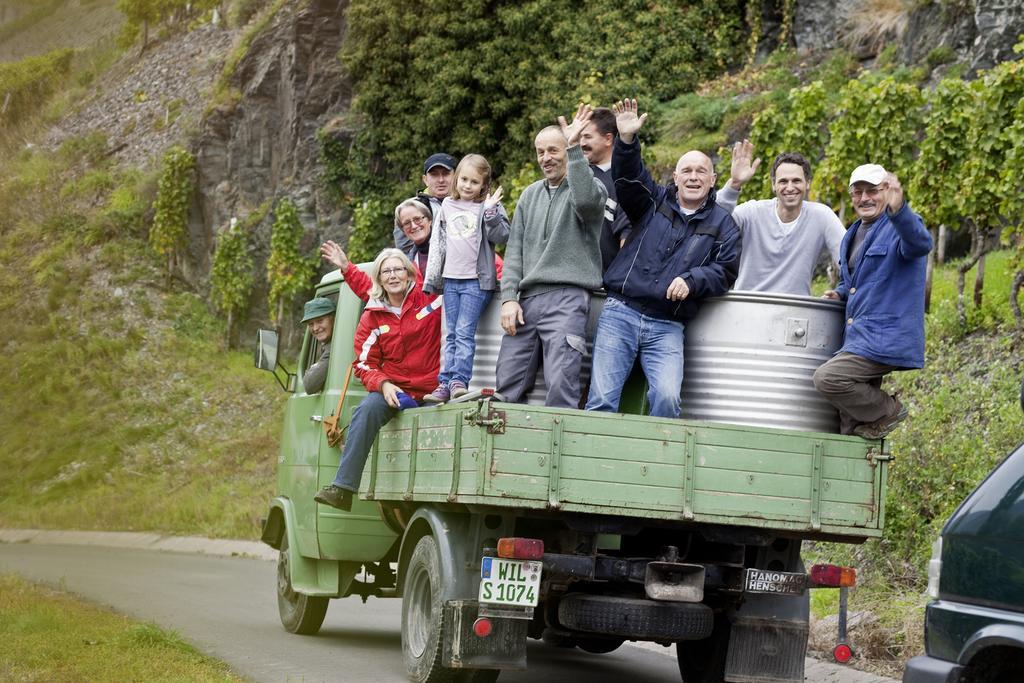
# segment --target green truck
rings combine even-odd
[[[642,387],[633,386],[620,415],[501,402],[484,387],[446,405],[405,410],[382,429],[365,468],[358,497],[349,513],[317,504],[312,497],[336,473],[341,449],[328,445],[322,423],[337,410],[343,426],[366,393],[355,379],[343,390],[361,304],[336,271],[323,277],[316,294],[338,301],[328,380],[322,394],[304,393],[301,372],[320,355],[307,331],[294,375],[277,360],[277,334],[261,330],[255,364],[272,371],[289,393],[279,458],[277,492],[263,526],[263,540],[279,551],[277,591],[282,624],[291,633],[312,634],[319,630],[331,598],[402,598],[402,652],[411,681],[495,681],[503,669],[525,669],[528,637],[597,654],[612,651],[628,640],[674,645],[683,682],[722,681],[803,682],[811,585],[848,586],[852,570],[831,566],[805,568],[800,554],[803,539],[857,543],[882,535],[888,454],[885,443],[819,431],[690,419],[675,420],[645,416]],[[744,370],[740,376],[763,375],[769,384],[780,382],[779,359],[791,356],[807,367],[806,348],[832,353],[813,339],[817,303],[789,296],[782,313],[770,313],[765,339],[779,339],[771,371]],[[492,364],[499,334],[494,303],[480,326],[477,368]],[[693,343],[721,349],[728,346],[688,327]],[[762,312],[769,309],[754,297],[729,294]],[[792,380],[805,392],[809,373]],[[797,400],[789,412],[806,412]]]

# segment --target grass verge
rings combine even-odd
[[[224,664],[202,654],[175,633],[161,629],[154,625],[134,622],[128,618],[76,599],[66,593],[32,584],[12,575],[0,575],[0,640],[5,644],[0,650],[0,680],[24,681],[241,681]]]

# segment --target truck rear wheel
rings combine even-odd
[[[294,591],[290,577],[290,563],[287,534],[285,532],[281,541],[277,566],[277,593],[280,619],[287,632],[304,635],[312,635],[318,632],[325,618],[330,598],[305,595]]]
[[[721,683],[724,679],[724,673],[730,633],[730,624],[726,617],[720,614],[715,618],[712,633],[708,639],[697,641],[681,641],[676,644],[679,670],[683,683]]]
[[[426,535],[419,540],[412,553],[407,566],[402,605],[402,626],[401,639],[403,656],[409,676],[416,683],[458,683],[475,680],[473,671],[452,669],[442,666],[444,635],[443,603],[441,593],[441,573],[439,553],[436,541],[432,536]]]
[[[698,640],[706,638],[712,633],[713,611],[703,603],[661,602],[651,600],[577,593],[569,595],[562,599],[558,608],[558,620],[564,627],[574,630],[643,639],[662,640]]]

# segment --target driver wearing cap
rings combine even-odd
[[[856,168],[850,177],[849,190],[853,207],[858,217],[845,235],[840,247],[840,282],[836,289],[827,291],[823,297],[845,302],[845,341],[835,356],[818,368],[813,377],[815,386],[840,412],[841,433],[877,439],[885,436],[907,417],[907,410],[898,398],[880,390],[882,378],[893,371],[921,368],[924,363],[924,305],[926,258],[932,247],[932,239],[922,220],[906,203],[900,181],[879,164],[866,164]]]
[[[334,324],[335,305],[331,300],[323,297],[317,297],[305,303],[304,310],[304,315],[301,322],[307,326],[311,334],[321,345],[323,349],[319,359],[308,368],[303,375],[303,386],[307,394],[319,393],[323,388],[327,375],[330,351],[330,341],[332,337]]]

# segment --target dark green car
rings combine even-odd
[[[925,621],[926,655],[911,659],[904,672],[903,683],[1016,683],[1024,680],[1024,444],[1020,444],[960,506],[947,523],[936,543],[929,569],[929,593],[935,600],[927,606]]]

